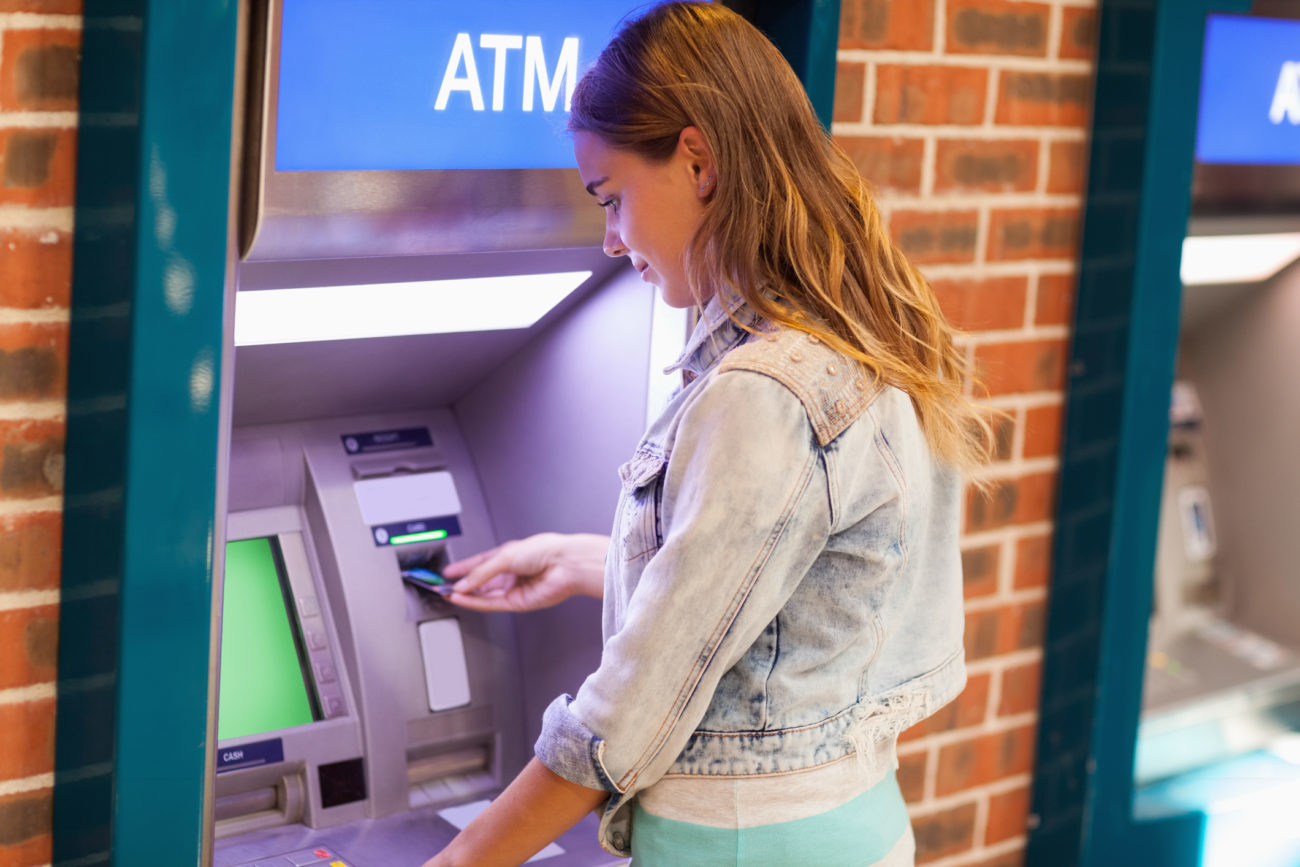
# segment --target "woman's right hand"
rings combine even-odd
[[[608,537],[591,534],[540,533],[523,539],[507,542],[495,548],[447,565],[442,571],[444,578],[455,582],[452,593],[444,598],[458,606],[479,611],[524,611],[550,607],[575,595],[603,597],[604,562],[609,543]]]

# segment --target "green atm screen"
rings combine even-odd
[[[227,543],[221,636],[218,725],[218,741],[310,723],[316,718],[308,691],[298,639],[286,606],[286,594],[278,542],[267,537]]]

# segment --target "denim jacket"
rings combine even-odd
[[[861,760],[879,753],[875,747],[954,699],[965,685],[961,572],[958,542],[961,483],[956,472],[934,460],[908,395],[892,387],[875,387],[860,366],[809,335],[762,324],[747,306],[711,301],[677,365],[687,380],[620,470],[622,489],[605,572],[602,662],[574,696],[559,696],[546,711],[535,753],[551,770],[574,783],[611,792],[600,823],[600,843],[613,854],[629,855],[630,807],[634,795],[667,775],[766,775],[814,768],[857,752]]]

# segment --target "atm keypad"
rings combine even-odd
[[[333,694],[325,694],[321,696],[323,709],[325,713],[326,718],[333,718],[341,716],[345,713],[345,706],[341,695]]]
[[[284,856],[289,862],[297,867],[306,867],[306,865],[314,865],[337,860],[339,856],[335,853],[325,848],[318,847],[313,849],[294,852]]]
[[[348,861],[337,853],[324,847],[316,847],[311,849],[300,850],[283,855],[244,864],[239,867],[310,867],[356,867],[353,863]]]
[[[305,630],[307,642],[311,650],[318,651],[327,649],[328,645],[325,633],[320,626],[307,626]]]

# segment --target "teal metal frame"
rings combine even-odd
[[[70,349],[53,849],[54,864],[174,867],[205,862],[205,805],[211,770],[212,613],[217,531],[225,302],[229,287],[232,128],[240,34],[240,0],[86,0],[82,55]],[[782,45],[809,86],[815,109],[828,127],[832,107],[839,0],[805,0],[796,47]]]
[[[232,132],[239,3],[228,0],[88,0],[85,9],[75,223],[54,808],[54,863],[170,866],[201,863],[209,742],[209,684],[221,362],[227,277]]]
[[[1188,221],[1205,18],[1211,12],[1248,12],[1250,0],[1102,0],[1096,92],[1062,459],[1032,813],[1037,823],[1029,835],[1027,859],[1029,865],[1195,864],[1203,826],[1198,815],[1159,823],[1136,822],[1132,816],[1133,774],[1151,604],[1157,528],[1179,324],[1181,247]]]
[[[820,121],[826,130],[830,130],[832,121],[841,2],[837,0],[735,0],[729,4],[745,15],[769,37],[786,58],[802,81]]]

